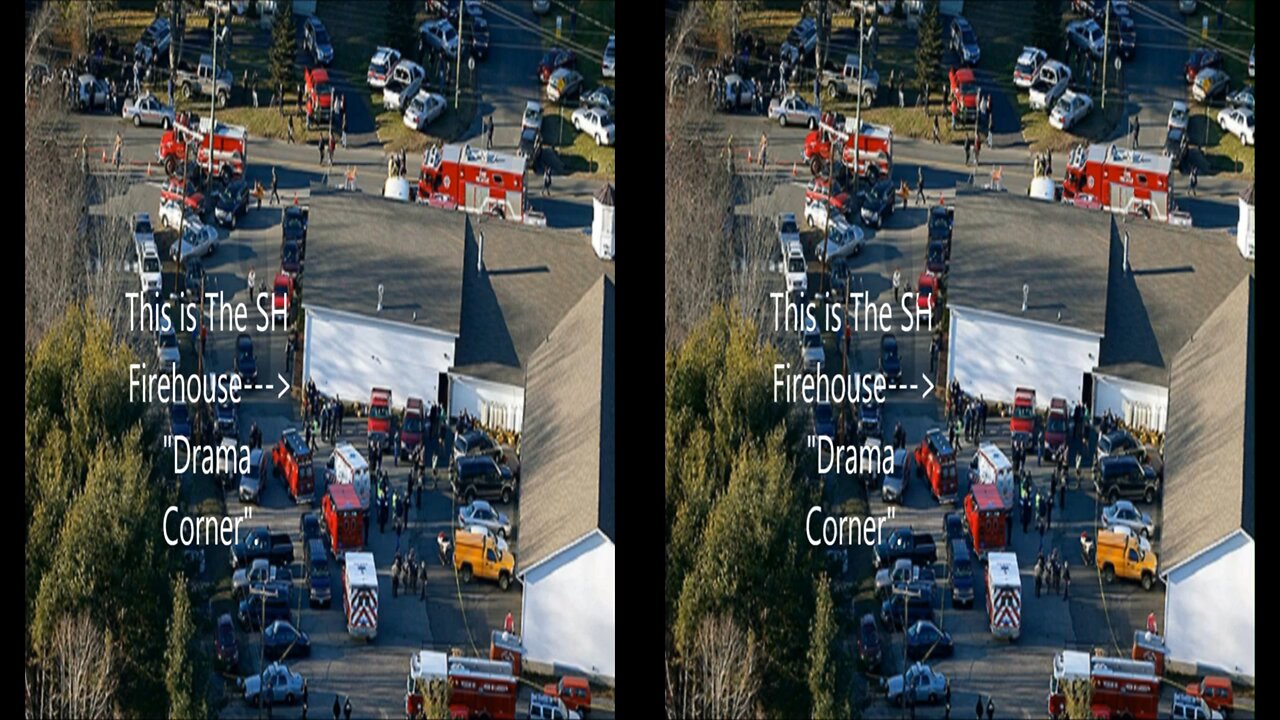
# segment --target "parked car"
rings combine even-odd
[[[937,627],[933,622],[925,620],[919,620],[906,631],[904,640],[907,657],[914,660],[919,660],[951,656],[954,652],[954,643],[951,635]]]
[[[157,333],[157,356],[159,368],[166,369],[180,365],[180,354],[175,330],[171,321],[162,320],[160,329]]]
[[[309,656],[311,652],[311,644],[308,634],[298,630],[287,620],[277,620],[269,625],[263,633],[263,649],[266,657],[273,659],[283,659]]]
[[[825,363],[825,352],[819,330],[815,327],[805,330],[802,340],[803,350],[803,365],[806,373],[817,373],[820,365]]]
[[[250,193],[250,187],[245,179],[241,178],[232,181],[217,193],[217,200],[215,204],[215,220],[220,224],[235,228],[238,217],[245,214],[248,209]]]
[[[256,361],[252,337],[247,333],[240,333],[237,338],[236,345],[236,353],[234,359],[234,369],[240,375],[242,382],[249,383],[256,381],[257,375]]]
[[[1028,89],[1034,81],[1041,67],[1048,58],[1047,52],[1037,47],[1025,46],[1016,62],[1013,77],[1014,85],[1019,88]]]
[[[615,36],[611,35],[608,40],[602,56],[602,77],[611,78],[615,77],[614,55],[615,49]],[[1252,60],[1250,67],[1252,71]]]
[[[1254,87],[1250,85],[1246,85],[1228,95],[1226,99],[1229,104],[1233,107],[1239,107],[1246,108],[1250,110],[1254,110]]]
[[[1173,101],[1167,121],[1167,128],[1171,130],[1178,130],[1185,131],[1187,127],[1189,116],[1189,109],[1186,103],[1181,101]]]
[[[311,55],[313,65],[322,66],[327,66],[331,64],[334,58],[334,48],[328,32],[323,23],[318,17],[311,15],[304,21],[304,30],[303,49]]]
[[[287,704],[291,705],[302,696],[303,684],[303,676],[290,670],[280,662],[273,662],[261,673],[239,679],[239,685],[243,692],[245,700],[254,706],[261,704],[265,695],[270,694],[272,705]]]
[[[832,407],[830,401],[822,401],[815,404],[814,409],[814,432],[816,436],[823,437],[835,438],[835,422]]]
[[[383,101],[384,109],[391,109],[402,110],[419,91],[424,83],[425,71],[422,66],[410,60],[402,59],[393,69],[390,77],[383,87]]]
[[[615,101],[615,93],[614,89],[603,85],[582,96],[582,103],[589,107],[593,107],[602,109],[612,114]]]
[[[768,117],[772,120],[777,119],[782,127],[790,125],[803,126],[815,130],[820,120],[820,113],[817,107],[810,105],[800,95],[791,94],[784,98],[772,100],[768,110]]]
[[[1230,89],[1230,78],[1224,71],[1214,68],[1204,68],[1197,75],[1192,86],[1192,97],[1197,101],[1209,104],[1226,95]]]
[[[171,259],[185,261],[190,258],[210,256],[215,252],[219,243],[218,231],[215,227],[205,224],[192,213],[187,212],[183,220],[183,229],[180,240],[170,247]]]
[[[1218,122],[1222,131],[1236,137],[1243,145],[1250,146],[1254,145],[1255,117],[1252,108],[1238,107],[1221,110],[1218,115]]]
[[[1095,488],[1098,497],[1113,503],[1121,497],[1141,498],[1148,503],[1153,503],[1160,490],[1160,482],[1155,472],[1151,467],[1140,464],[1137,458],[1132,456],[1103,457],[1095,467],[1093,473]]]
[[[860,217],[863,224],[877,229],[882,228],[884,221],[894,213],[896,197],[892,179],[886,177],[881,179],[871,186],[866,188],[860,192]]]
[[[1223,68],[1224,58],[1219,50],[1201,47],[1192,51],[1184,65],[1184,77],[1187,84],[1193,83],[1201,70],[1208,68]]]
[[[180,436],[189,439],[191,438],[192,428],[189,410],[185,402],[176,402],[170,404],[169,408],[170,412],[170,434],[173,436]]]
[[[215,655],[217,660],[224,668],[235,668],[238,664],[239,657],[238,650],[238,642],[231,614],[225,613],[218,618],[215,639]]]
[[[410,102],[405,111],[403,121],[406,126],[419,131],[442,115],[447,105],[447,100],[441,95],[429,92],[425,90],[419,90]]]
[[[122,114],[125,120],[131,120],[136,127],[146,124],[159,126],[166,130],[171,128],[175,120],[175,112],[173,106],[164,104],[155,96],[150,93],[144,93],[138,97],[125,100],[123,107]]]
[[[550,101],[563,103],[565,99],[569,98],[580,91],[583,80],[583,76],[574,70],[562,68],[553,72],[546,85],[546,96]]]
[[[963,65],[977,65],[980,59],[980,49],[976,34],[967,20],[961,16],[957,16],[953,19],[950,29],[950,47],[957,55]]]
[[[874,616],[869,613],[863,616],[860,621],[857,639],[857,646],[860,659],[868,669],[873,670],[879,667],[882,656],[882,648],[878,630]]]
[[[1204,698],[1180,692],[1175,692],[1173,699],[1170,717],[1174,720],[1222,720],[1223,715],[1211,708]]]
[[[504,539],[510,536],[512,531],[512,525],[510,519],[503,513],[499,512],[492,507],[489,502],[482,500],[477,500],[458,509],[458,527],[463,528],[471,526],[479,526]]]
[[[849,223],[844,216],[833,212],[827,220],[825,238],[817,245],[816,259],[832,262],[846,256],[859,253],[865,246],[865,236],[862,229]]]
[[[880,370],[888,379],[899,379],[902,374],[902,369],[896,336],[890,332],[882,335],[880,346]]]
[[[890,677],[885,684],[888,700],[892,704],[905,707],[908,703],[908,695],[914,700],[914,704],[934,704],[946,694],[947,681],[944,675],[931,669],[928,665],[917,662],[904,673]]]
[[[456,58],[458,50],[458,34],[449,19],[445,18],[425,21],[419,28],[420,41],[424,48],[429,47],[434,48],[449,58]]]
[[[1136,52],[1137,35],[1136,30],[1136,24],[1132,17],[1126,16],[1111,19],[1116,37],[1116,46],[1121,57],[1125,60],[1129,60],[1133,58]]]
[[[537,67],[537,74],[540,82],[547,83],[556,71],[562,69],[575,69],[577,60],[576,55],[572,50],[558,47],[552,47],[546,51],[540,60]]]
[[[467,15],[462,35],[464,55],[483,61],[488,58],[490,46],[490,32],[487,20],[481,17]]]
[[[901,448],[895,451],[892,471],[884,475],[881,491],[882,499],[885,503],[893,502],[902,503],[912,472],[913,461],[907,449]]]
[[[571,117],[574,128],[580,132],[584,133],[593,138],[598,146],[613,146],[615,139],[615,128],[614,123],[608,111],[593,107],[581,107],[574,111]]]
[[[490,457],[501,462],[503,454],[502,450],[488,434],[481,430],[472,430],[455,436],[453,458],[455,462],[463,457],[480,456]]]
[[[1102,58],[1106,42],[1106,38],[1103,30],[1096,21],[1090,18],[1069,22],[1066,28],[1066,34],[1069,42],[1087,51],[1095,58]]]
[[[1102,458],[1129,455],[1133,455],[1141,460],[1145,460],[1145,449],[1132,434],[1124,430],[1117,430],[1099,436],[1096,448],[1096,460],[1101,460]]]
[[[1058,100],[1049,116],[1049,124],[1053,127],[1064,131],[1069,129],[1082,120],[1093,109],[1093,100],[1088,96],[1068,89]]]
[[[367,84],[376,89],[384,88],[391,75],[392,70],[401,58],[401,54],[398,50],[380,45],[371,58],[367,73]]]
[[[1057,100],[1067,89],[1071,80],[1071,70],[1061,62],[1054,60],[1047,60],[1041,67],[1037,77],[1029,87],[1029,103],[1032,109],[1043,110],[1049,110],[1055,105]]]
[[[167,53],[171,42],[171,28],[168,18],[158,17],[152,21],[148,27],[144,30],[139,40],[134,47],[134,55],[146,66],[154,61],[158,61],[159,57]]]
[[[1187,695],[1204,699],[1212,710],[1228,713],[1234,709],[1234,696],[1233,687],[1230,679],[1224,676],[1205,676],[1201,681],[1189,684],[1185,689]]]
[[[1113,504],[1104,507],[1102,511],[1102,519],[1104,524],[1108,526],[1121,526],[1129,528],[1144,537],[1150,538],[1154,533],[1154,523],[1149,515],[1138,510],[1130,500],[1119,500]]]
[[[469,503],[482,496],[499,500],[504,504],[510,503],[514,496],[516,485],[512,472],[508,467],[501,465],[491,457],[464,457],[457,459],[452,470],[451,486],[455,497],[461,501]]]
[[[894,593],[881,604],[882,619],[886,627],[893,632],[900,631],[920,620],[934,620],[933,603],[934,583],[912,584],[896,589]]]

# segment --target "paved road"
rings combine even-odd
[[[791,173],[795,165],[797,182],[807,182],[811,177],[801,157],[807,129],[794,127],[783,128],[761,116],[742,114],[718,114],[696,131],[713,147],[723,147],[729,135],[733,136],[739,167],[744,167],[747,149],[755,157],[761,133],[766,133],[769,139],[769,172],[784,182],[792,182]],[[894,138],[894,180],[906,179],[914,189],[918,168],[923,168],[927,192],[934,198],[939,190],[951,196],[957,183],[967,183],[975,173],[973,166],[965,167],[963,148],[958,145],[936,145],[928,141],[905,138]],[[1197,197],[1178,196],[1179,206],[1191,212],[1196,226],[1213,229],[1233,228],[1238,220],[1236,197],[1248,182],[1238,177],[1217,175],[1201,177]],[[1030,155],[1025,148],[998,147],[994,149],[984,148],[974,182],[980,187],[989,182],[991,173],[997,166],[1003,168],[1003,186],[1011,192],[1025,192],[1030,185],[1032,165]],[[1061,174],[1065,165],[1065,157],[1054,156],[1055,174]],[[804,207],[802,198],[786,209],[797,213]]]

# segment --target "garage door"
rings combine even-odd
[[[394,407],[403,408],[407,397],[416,396],[430,402],[438,397],[438,385],[443,373],[448,372],[457,336],[445,332],[310,306],[306,310],[306,335],[303,373],[305,378],[311,378],[325,395],[368,402],[371,388],[377,386],[391,388]]]
[[[952,305],[947,381],[958,379],[965,392],[982,396],[986,399],[1009,403],[1012,399],[1014,388],[1020,386],[1036,389],[1037,404],[1046,407],[1051,397],[1078,398],[1082,395],[1082,377],[1095,366],[1099,351],[1100,335],[1076,329],[1026,321],[1016,318]]]

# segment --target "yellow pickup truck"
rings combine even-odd
[[[514,573],[515,556],[508,550],[499,548],[498,539],[490,535],[472,532],[460,531],[455,534],[453,555],[455,568],[461,576],[462,582],[470,582],[473,576],[496,581],[503,591],[509,589]]]
[[[1156,577],[1158,560],[1155,552],[1141,549],[1139,538],[1135,536],[1104,530],[1098,533],[1095,553],[1097,566],[1101,571],[1105,581],[1112,582],[1117,577],[1139,581],[1145,590],[1149,590],[1153,587]]]

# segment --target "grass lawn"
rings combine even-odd
[[[1218,109],[1210,108],[1209,117],[1205,117],[1202,107],[1196,107],[1197,112],[1189,120],[1188,134],[1191,142],[1199,147],[1207,163],[1201,165],[1202,171],[1207,170],[1213,173],[1241,173],[1252,176],[1255,172],[1255,156],[1253,147],[1246,147],[1241,144],[1236,136],[1223,132],[1218,125],[1217,118]]]
[[[615,176],[615,150],[613,146],[598,146],[591,137],[574,129],[571,118],[573,109],[554,105],[544,105],[545,111],[542,129],[544,145],[554,148],[564,166],[565,171],[571,173],[579,172],[609,176]]]
[[[1063,151],[1082,143],[1087,144],[1105,139],[1117,123],[1124,119],[1122,103],[1117,101],[1109,103],[1105,111],[1100,108],[1096,96],[1094,108],[1081,122],[1066,131],[1061,131],[1049,125],[1047,112],[1031,109],[1028,94],[1019,94],[1016,98],[1017,106],[1022,119],[1024,137],[1034,151],[1046,150]]]
[[[1192,142],[1200,144],[1208,163],[1208,170],[1213,172],[1254,174],[1254,147],[1243,147],[1236,137],[1220,131],[1216,118],[1219,108],[1209,108],[1207,142],[1205,131],[1204,106],[1192,104],[1193,115],[1190,135]],[[1216,11],[1201,7],[1196,13],[1184,17],[1185,25],[1195,33],[1185,41],[1189,50],[1203,45],[1200,39],[1202,17],[1209,16],[1209,36],[1234,49],[1246,59],[1255,42],[1255,32],[1228,17],[1240,18],[1252,25],[1256,25],[1255,0],[1224,0],[1216,5],[1222,5],[1224,10],[1222,29],[1218,31]],[[1231,80],[1231,89],[1254,83],[1247,73],[1247,60],[1241,60],[1231,55],[1225,55],[1225,69]]]
[[[593,139],[576,131],[571,121],[573,109],[544,102],[543,140],[546,145],[554,148],[566,173],[583,173],[615,176],[615,149],[610,146],[597,146]],[[541,46],[546,47],[556,46],[555,33],[557,14],[562,17],[562,35],[601,54],[615,27],[614,3],[601,0],[581,0],[575,4],[579,13],[575,31],[570,35],[572,25],[569,11],[556,5],[550,13],[540,17],[540,24],[550,35],[541,39]],[[612,88],[615,81],[601,78],[601,64],[597,59],[579,56],[576,70],[584,76],[583,90],[588,92],[602,84]]]
[[[579,16],[574,30],[571,35],[571,12],[556,4],[552,11],[540,17],[540,26],[550,34],[541,38],[541,45],[547,48],[558,44],[555,38],[557,15],[562,18],[562,35],[602,56],[609,36],[615,34],[614,2],[610,0],[578,0],[576,4]],[[580,52],[576,70],[584,76],[584,89],[590,90],[602,84],[601,65],[599,59],[582,56]],[[606,80],[604,84],[613,86],[613,80]]]

